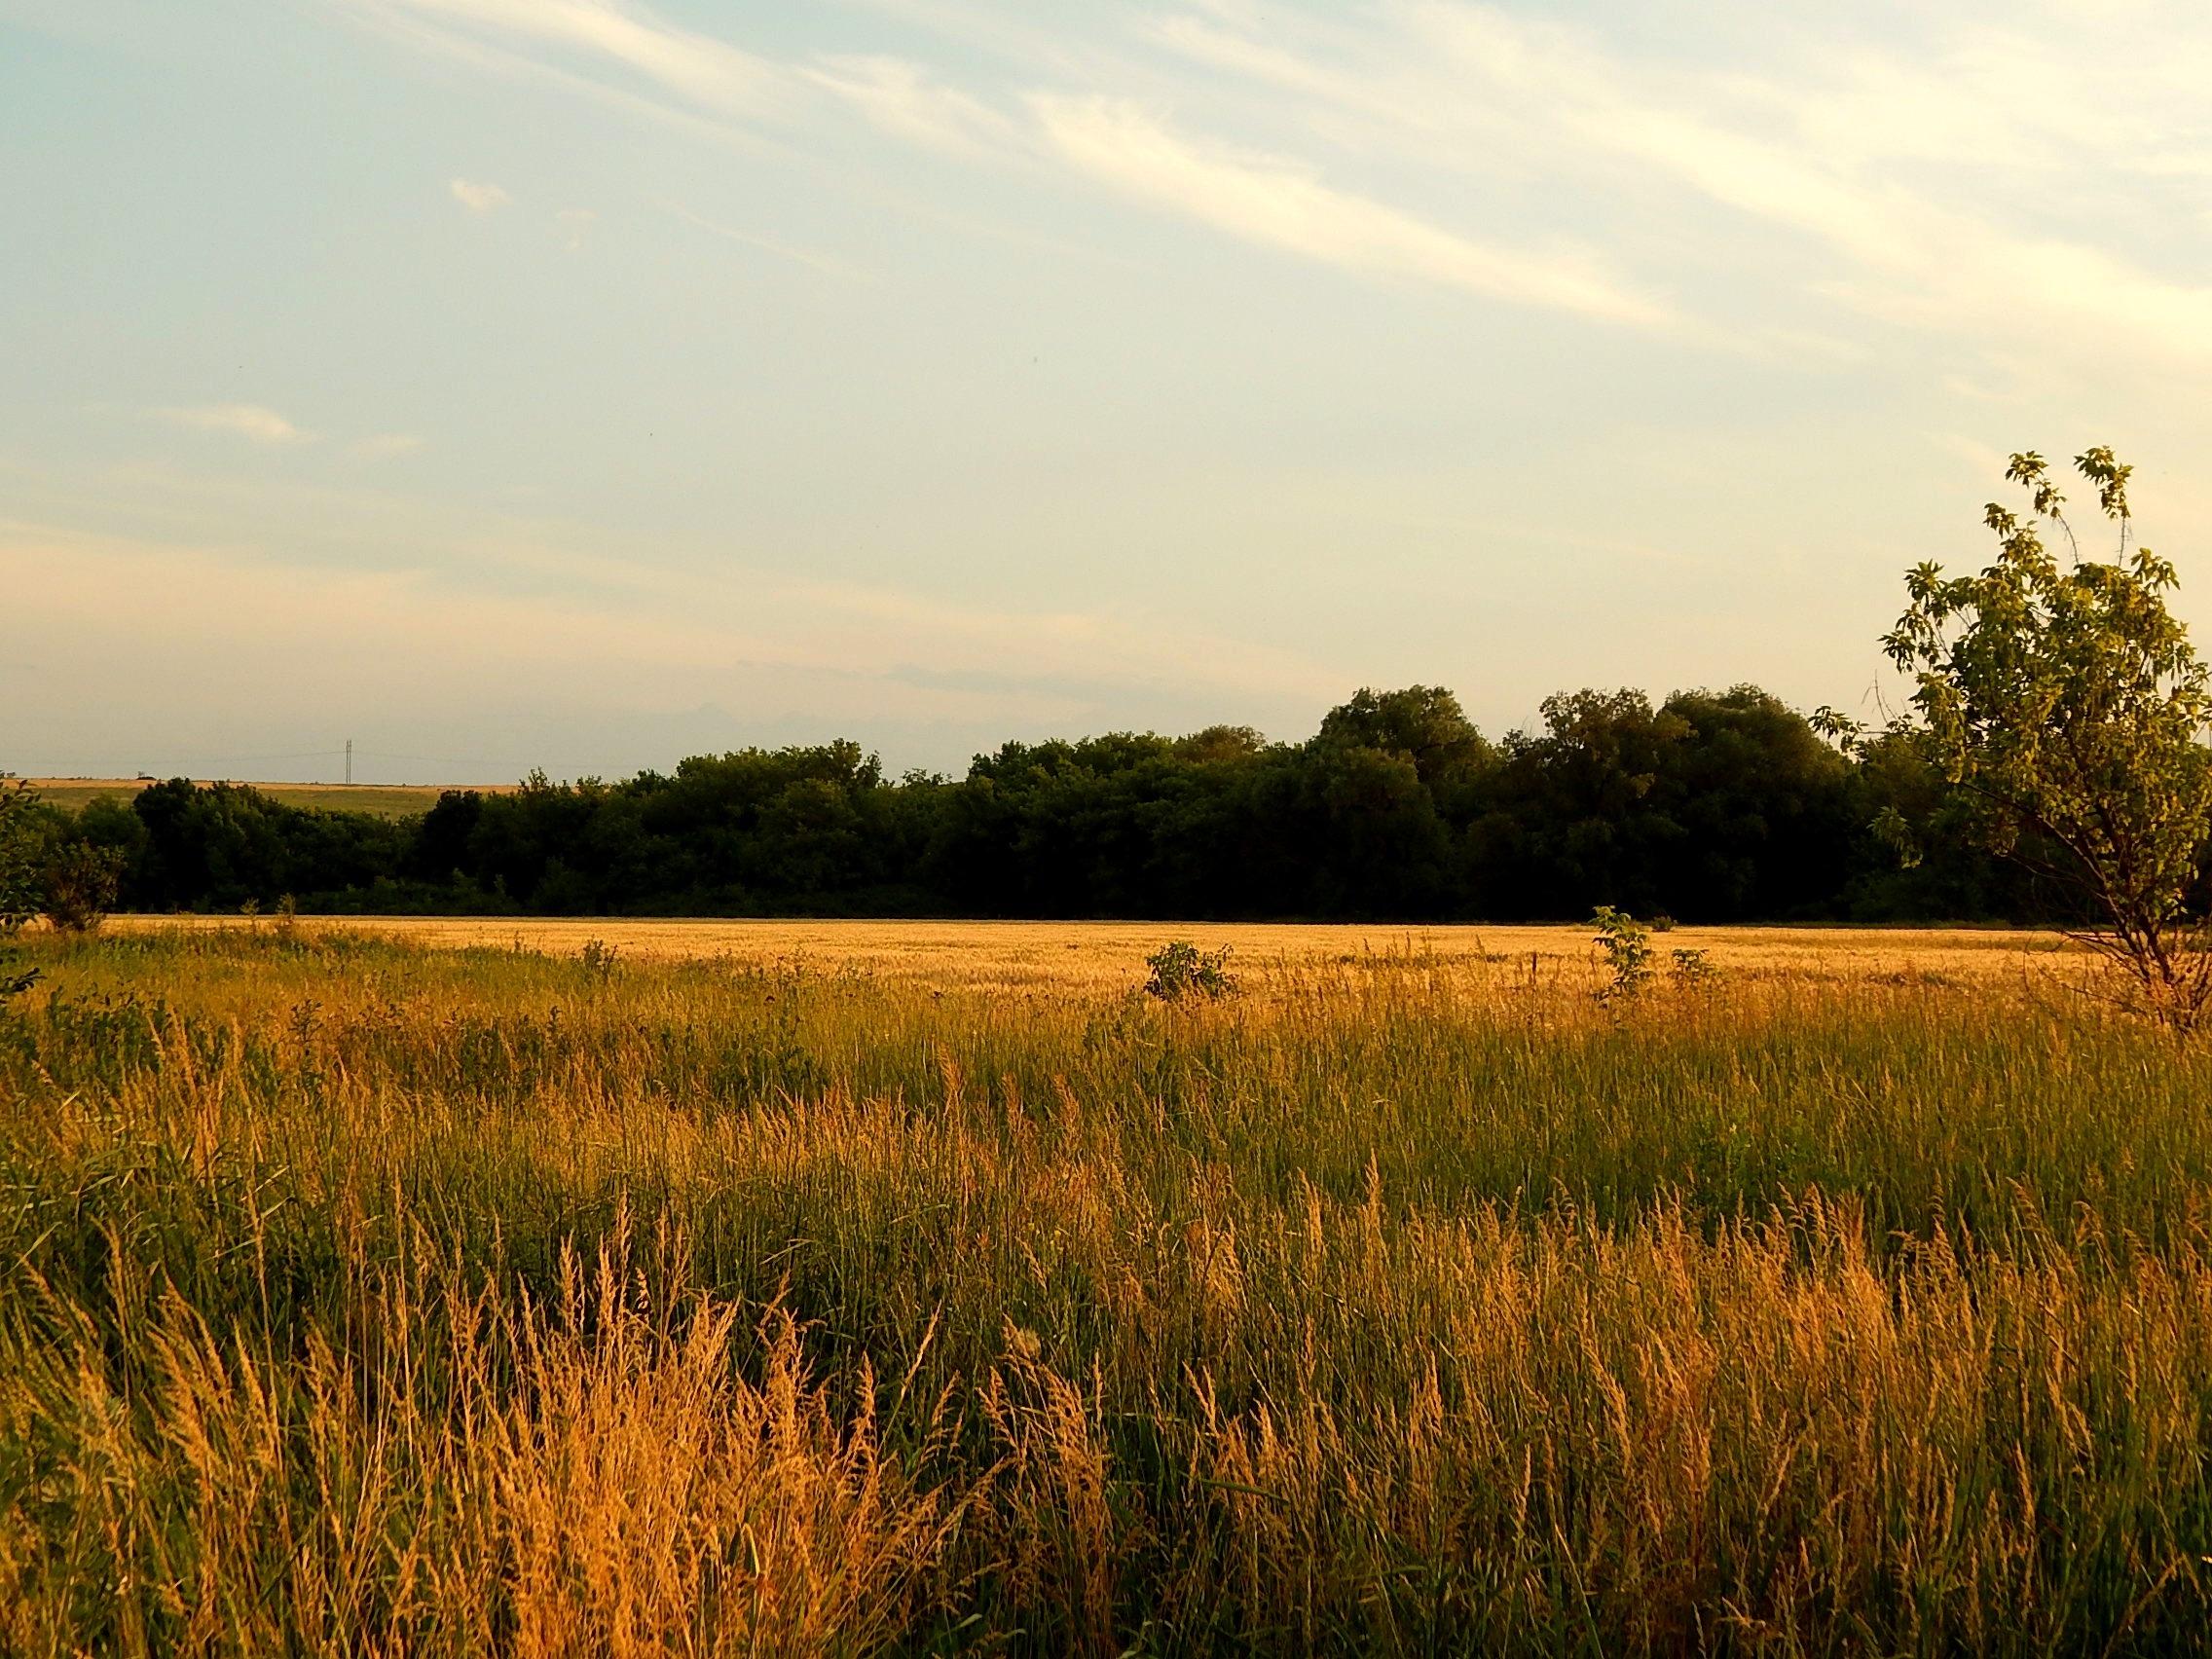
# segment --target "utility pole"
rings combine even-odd
[[[352,756],[353,743],[351,739],[347,739],[345,747],[345,782],[350,787],[352,783]]]

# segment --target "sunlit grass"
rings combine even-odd
[[[2207,1051],[2029,989],[1758,978],[1602,1010],[1581,982],[1406,954],[1248,971],[1245,996],[1191,1009],[1108,990],[940,990],[919,979],[401,946],[271,932],[37,942],[47,981],[0,1024],[0,1651],[2163,1651],[2202,1631],[2212,1513],[2203,1464],[2212,1366]]]

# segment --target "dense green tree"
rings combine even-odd
[[[411,839],[402,864],[402,873],[415,881],[435,884],[463,880],[473,862],[472,840],[483,815],[484,797],[478,791],[443,791],[434,805],[425,813]]]
[[[1489,760],[1492,749],[1472,722],[1467,719],[1456,696],[1444,687],[1419,685],[1382,693],[1366,687],[1325,716],[1312,746],[1317,749],[1365,749],[1408,759],[1423,787],[1433,786],[1456,773],[1478,767]]]
[[[1585,691],[1549,697],[1542,705],[1544,731],[1510,733],[1483,813],[1470,830],[1470,854],[1483,913],[1510,919],[1577,917],[1602,904],[1647,916],[1664,907],[1657,865],[1685,830],[1652,798],[1670,749],[1692,730],[1680,716],[1654,710],[1642,691]]]
[[[1222,847],[1239,774],[1264,760],[1247,742],[1209,733],[1210,758],[1181,759],[1171,741],[1152,734],[1118,733],[1075,743],[1009,744],[990,756],[978,756],[963,784],[951,791],[931,853],[929,870],[962,908],[988,914],[1058,915],[1219,914],[1235,907],[1223,894],[1204,892],[1204,857],[1194,870],[1189,855],[1198,847]]]
[[[1503,917],[1567,919],[1605,904],[1633,914],[1667,914],[1703,922],[1818,915],[1833,904],[1847,877],[1850,848],[1849,765],[1792,710],[1755,687],[1740,685],[1725,692],[1679,691],[1655,709],[1641,691],[1583,691],[1547,699],[1543,732],[1511,734],[1468,830],[1467,865],[1481,913]]]
[[[182,777],[140,790],[131,806],[147,833],[143,853],[131,874],[129,898],[134,908],[161,910],[204,907],[233,910],[248,900],[263,903],[288,890],[282,885],[287,854],[276,804],[249,788],[221,784],[203,788]]]
[[[756,914],[852,908],[910,911],[920,906],[909,876],[928,835],[923,825],[937,781],[919,776],[888,785],[875,758],[849,742],[777,751],[750,750],[685,759],[671,776],[649,771],[612,786],[591,778],[564,787],[535,774],[515,792],[490,796],[449,792],[424,820],[409,867],[420,880],[460,879],[486,897],[551,912]]]
[[[1303,756],[1302,825],[1307,855],[1307,903],[1300,908],[1312,915],[1410,919],[1455,913],[1458,907],[1453,880],[1456,849],[1452,832],[1420,772],[1419,759],[1410,751],[1346,743],[1323,735]]]
[[[1264,756],[1269,746],[1265,736],[1250,726],[1218,724],[1174,740],[1171,747],[1175,758],[1187,763],[1235,762],[1254,760]]]
[[[139,909],[235,909],[249,902],[266,906],[288,895],[313,902],[389,878],[399,863],[408,830],[370,815],[289,807],[247,786],[221,783],[203,786],[179,778],[147,787],[130,803],[142,830],[124,881],[124,901]],[[115,835],[108,844],[129,846],[128,839]]]
[[[1784,703],[1753,686],[1740,685],[1721,693],[1681,690],[1669,698],[1660,713],[1681,722],[1681,735],[1663,752],[1654,801],[1680,831],[1661,849],[1653,875],[1661,909],[1687,919],[1718,921],[1813,916],[1832,903],[1847,874],[1851,838],[1847,793],[1849,764]]]

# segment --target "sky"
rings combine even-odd
[[[0,771],[335,779],[350,739],[360,781],[464,782],[624,774],[700,752],[855,737],[890,767],[953,771],[1008,739],[1242,723],[1295,741],[1360,685],[1447,684],[1490,734],[1536,724],[1543,696],[1579,687],[1762,685],[1794,704],[1876,716],[1896,694],[1878,651],[1911,563],[1982,564],[2006,454],[2111,445],[2134,464],[2138,532],[2182,569],[2181,613],[2212,625],[2212,8],[2164,1],[1786,7],[1720,0],[1282,4],[1270,0],[0,0]]]

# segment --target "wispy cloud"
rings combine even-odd
[[[1048,157],[1090,183],[1196,218],[1249,240],[1355,272],[1433,282],[1509,302],[1562,309],[1607,320],[1650,326],[1670,321],[1667,310],[1603,272],[1585,255],[1522,251],[1476,240],[1412,212],[1323,183],[1317,168],[1299,160],[1239,149],[1179,130],[1139,103],[1110,94],[1033,91],[1010,95],[1011,115],[973,92],[945,84],[921,63],[887,55],[824,55],[807,63],[782,63],[668,22],[642,6],[596,0],[532,6],[524,0],[355,0],[377,14],[455,25],[464,31],[453,45],[471,56],[488,41],[526,51],[573,55],[643,77],[659,93],[746,121],[804,125],[809,101],[851,109],[878,129],[923,149],[977,161],[1026,163]],[[769,240],[734,232],[738,239],[794,258],[810,256]]]
[[[584,247],[590,230],[597,218],[596,212],[579,208],[564,208],[555,214],[555,223],[567,252],[578,252]]]
[[[496,184],[469,181],[463,178],[456,177],[450,181],[449,187],[454,198],[465,206],[478,213],[488,212],[510,202],[511,198],[506,190]]]
[[[567,74],[562,61],[626,70],[663,96],[750,122],[802,127],[826,107],[855,112],[877,129],[925,150],[996,165],[1051,162],[1075,177],[1270,247],[1369,276],[1417,279],[1513,303],[1559,309],[1614,322],[1655,327],[1671,321],[1668,311],[1585,254],[1549,247],[1537,253],[1466,235],[1424,216],[1324,182],[1320,168],[1298,158],[1237,148],[1177,128],[1141,103],[1108,93],[1001,89],[1003,103],[944,82],[923,64],[889,55],[826,54],[808,62],[780,62],[669,22],[642,5],[587,0],[536,6],[522,0],[353,0],[376,15],[456,27],[460,35],[425,37],[473,57],[489,45],[527,52],[546,69]],[[769,238],[709,224],[717,233],[826,269],[837,262]]]
[[[1291,98],[1309,128],[1438,175],[1538,178],[1588,221],[1614,223],[1625,259],[1679,260],[1681,251],[1631,229],[1665,197],[1704,201],[1767,228],[1764,238],[1738,228],[1725,239],[1739,269],[1784,276],[1805,299],[1844,306],[1895,325],[2001,343],[2046,332],[2052,347],[2083,353],[2118,348],[2138,360],[2212,357],[2212,289],[2131,263],[2114,231],[2132,211],[2125,183],[2180,177],[2212,141],[2198,88],[2212,67],[2212,36],[2175,13],[2156,63],[2111,61],[2112,45],[2096,35],[2068,42],[1939,13],[1887,52],[1853,34],[1828,51],[1811,30],[1751,68],[1614,50],[1592,32],[1489,6],[1413,0],[1353,25],[1223,5],[1143,25],[1145,36],[1189,60]],[[2141,242],[2171,241],[2171,213],[2153,213]],[[1821,248],[1827,271],[1806,282],[1795,251]]]
[[[1668,321],[1666,311],[1607,280],[1583,261],[1542,258],[1484,245],[1409,213],[1328,186],[1292,160],[1238,152],[1184,137],[1150,111],[1123,100],[1036,94],[1029,101],[1052,145],[1077,169],[1130,196],[1190,215],[1237,236],[1348,269],[1431,281],[1511,301],[1572,311],[1610,321],[1651,325]]]
[[[637,0],[345,0],[415,43],[737,135],[830,153],[835,122],[855,118],[922,151],[1108,190],[1284,253],[1377,277],[1409,279],[1705,341],[1813,340],[1829,361],[1852,350],[1826,338],[1840,316],[1970,340],[1990,350],[2043,331],[2079,358],[2117,349],[2133,360],[2212,361],[2212,287],[2201,283],[2207,216],[2175,197],[2212,165],[2212,116],[2198,91],[2212,75],[2212,31],[2191,8],[2146,0],[2128,31],[2085,30],[2064,6],[2028,20],[1979,3],[1924,14],[1885,38],[1834,18],[1732,43],[1700,33],[1695,54],[1500,5],[1407,0],[1356,12],[1199,0],[1164,14],[1109,4],[1077,28],[1027,26],[1006,3],[876,0],[873,9],[962,43],[968,86],[906,55],[844,51],[780,59],[670,20]],[[1697,318],[1671,295],[1728,290]],[[1755,284],[1760,318],[1747,317],[1735,291]],[[2150,30],[2161,41],[2154,59],[2132,47]]]
[[[808,80],[844,99],[883,131],[925,148],[967,157],[1002,155],[1024,146],[1024,137],[1010,119],[970,93],[936,81],[926,67],[901,58],[873,55],[869,56],[826,56],[806,72]]]
[[[475,41],[517,42],[612,63],[697,103],[731,113],[770,116],[790,105],[795,86],[789,68],[711,36],[674,25],[639,6],[616,0],[352,0],[356,7],[373,18],[431,22],[449,30],[444,36],[419,36],[428,44],[465,50]]]
[[[678,219],[718,237],[803,265],[820,273],[847,280],[866,283],[878,280],[873,273],[835,255],[723,224],[674,201],[663,201],[658,204]]]
[[[156,417],[172,424],[197,430],[232,434],[268,446],[291,446],[314,442],[315,434],[303,430],[281,414],[263,406],[234,404],[161,408],[152,412]]]

